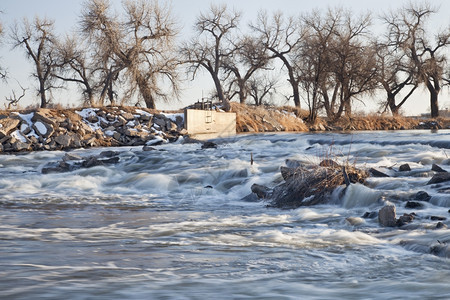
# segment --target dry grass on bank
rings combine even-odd
[[[231,111],[236,113],[237,124],[236,125],[237,132],[261,132],[284,131],[309,131],[308,126],[303,121],[301,117],[298,117],[302,112],[292,108],[270,108],[251,106],[241,104],[232,102],[231,105]]]
[[[385,130],[400,130],[423,129],[450,129],[450,118],[440,118],[434,119],[410,117],[398,116],[387,116],[374,114],[364,115],[359,115],[349,118],[343,117],[338,120],[333,122],[329,121],[325,118],[318,118],[314,124],[305,123],[309,112],[293,107],[257,107],[231,102],[231,110],[237,114],[237,132],[260,132],[283,131],[322,131],[326,130],[343,131]]]
[[[410,129],[414,128],[420,124],[421,120],[413,118],[409,118],[401,116],[391,117],[392,116],[369,115],[364,116],[358,116],[350,118],[344,117],[335,122],[329,124],[334,127],[339,127],[345,130],[393,130]]]

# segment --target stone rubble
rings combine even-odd
[[[77,148],[119,146],[139,146],[150,145],[154,146],[159,144],[176,141],[179,136],[187,134],[184,128],[184,113],[168,114],[155,112],[141,108],[132,108],[106,107],[101,108],[67,109],[62,110],[50,109],[39,109],[33,112],[26,113],[12,112],[7,115],[0,113],[0,152],[11,152],[49,150],[65,150]]]

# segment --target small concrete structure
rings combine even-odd
[[[185,128],[190,136],[197,139],[203,139],[201,140],[233,136],[236,134],[236,113],[220,112],[213,110],[205,110],[185,109]]]

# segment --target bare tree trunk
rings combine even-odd
[[[44,82],[40,80],[40,85],[39,92],[41,101],[40,108],[46,108],[47,106],[47,102],[45,90],[45,84]]]
[[[219,78],[212,72],[210,72],[213,78],[214,83],[216,88],[217,94],[217,96],[220,102],[224,103],[225,97],[224,95],[222,86]]]
[[[297,83],[296,82],[292,84],[293,92],[293,99],[295,106],[296,107],[300,108],[301,107],[300,100],[299,88]]]
[[[387,103],[391,112],[393,116],[398,116],[400,107],[395,104],[395,96],[391,93],[387,93]]]
[[[152,91],[149,86],[144,76],[142,75],[138,75],[137,77],[136,75],[136,80],[140,93],[143,98],[144,101],[147,108],[154,109],[156,108],[155,101],[154,97],[153,96]]]
[[[439,117],[439,113],[438,98],[438,94],[435,89],[431,90],[430,91],[430,98],[431,116],[432,118],[436,118]]]
[[[350,99],[345,99],[343,105],[345,112],[345,116],[349,118],[351,118],[352,114],[352,110],[351,101]]]
[[[239,80],[239,96],[241,105],[246,103],[247,93],[245,82],[244,80],[240,79]]]

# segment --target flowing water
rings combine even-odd
[[[311,299],[450,299],[450,229],[436,229],[437,221],[430,216],[444,217],[443,224],[450,227],[450,183],[426,185],[433,174],[430,170],[433,162],[450,172],[450,131],[443,131],[365,132],[350,134],[283,134],[243,135],[217,142],[219,148],[201,150],[200,145],[176,143],[158,146],[156,151],[145,152],[138,148],[115,148],[121,160],[115,165],[100,166],[63,173],[42,174],[41,170],[47,163],[60,161],[65,152],[41,152],[0,156],[0,299]],[[240,199],[249,194],[253,182],[273,187],[282,181],[279,169],[289,159],[318,164],[323,157],[330,157],[341,162],[349,161],[363,168],[375,168],[389,174],[391,178],[370,178],[365,186],[352,184],[344,193],[337,193],[331,204],[290,210],[268,208],[266,202],[246,202]],[[397,208],[397,216],[414,211],[417,215],[413,222],[401,228],[382,228],[376,218],[366,219],[360,217],[366,212],[377,211],[387,203],[394,203]],[[413,199],[418,191],[425,191],[433,198],[421,209],[405,209],[405,201]],[[106,149],[72,150],[79,156],[95,155]],[[401,173],[396,171],[402,163],[408,163],[413,171]],[[253,154],[254,164],[249,163]]]

